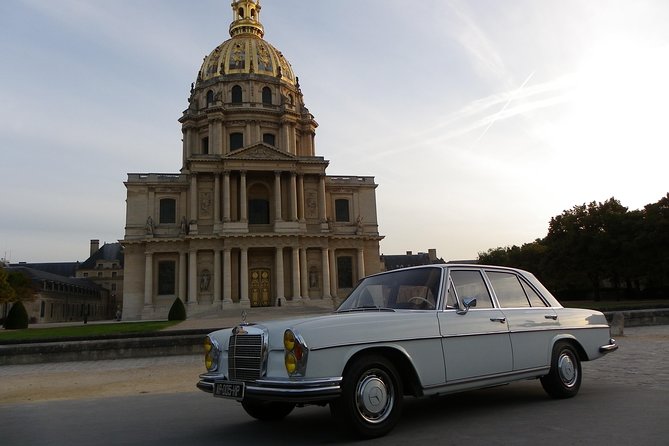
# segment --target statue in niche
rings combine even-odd
[[[153,220],[151,216],[148,216],[145,226],[146,234],[149,235],[153,235],[154,233],[154,224]]]
[[[200,279],[200,291],[208,291],[210,282],[210,275],[209,271],[206,269],[202,271]]]
[[[318,272],[316,268],[311,268],[311,269],[309,273],[309,287],[312,289],[318,289],[319,285],[318,284]]]
[[[356,227],[357,225],[356,233],[359,235],[363,233],[364,229],[363,222],[364,218],[362,216],[358,216],[356,220]]]
[[[185,216],[183,216],[180,223],[180,234],[184,235],[188,234],[188,224],[187,220]]]

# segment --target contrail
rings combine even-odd
[[[477,144],[485,135],[491,127],[497,120],[500,115],[504,112],[517,95],[519,93],[520,93],[527,83],[528,83],[535,73],[534,70],[522,84],[509,98],[502,108],[498,111],[485,128],[481,134],[476,140],[473,145]]]

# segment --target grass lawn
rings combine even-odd
[[[84,338],[128,334],[138,334],[155,332],[179,323],[177,321],[150,321],[146,322],[129,322],[107,323],[99,324],[91,323],[83,325],[65,326],[41,328],[37,325],[32,325],[31,328],[19,330],[0,330],[0,342],[5,341],[15,341],[44,340],[66,338]]]

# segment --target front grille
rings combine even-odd
[[[229,377],[231,380],[252,381],[259,379],[262,375],[264,357],[263,338],[263,334],[232,334],[229,339],[228,360],[228,367]]]

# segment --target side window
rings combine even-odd
[[[235,104],[241,104],[243,100],[242,93],[242,88],[238,85],[236,85],[232,87],[231,91],[231,95],[232,103]]]
[[[501,307],[504,308],[508,308],[529,307],[530,305],[522,286],[515,274],[511,273],[486,271],[487,275],[491,283]]]
[[[349,205],[349,200],[345,199],[336,199],[335,202],[335,220],[338,222],[350,222]]]
[[[521,279],[520,281],[523,288],[529,300],[532,307],[544,307],[548,306],[540,296],[531,286]]]
[[[491,297],[480,272],[475,270],[455,270],[450,273],[452,282],[455,287],[455,290],[461,301],[468,298],[476,298],[476,308],[493,308]]]
[[[239,150],[239,149],[243,148],[244,144],[244,138],[243,133],[238,132],[234,132],[229,135],[229,146],[231,151]]]
[[[263,136],[263,142],[272,146],[275,146],[276,148],[276,138],[274,134],[270,133],[264,133]]]
[[[458,305],[456,295],[454,289],[453,283],[449,281],[449,285],[447,294],[446,305],[446,309],[454,309],[458,308]]]
[[[159,205],[160,205],[159,214],[161,224],[172,224],[176,223],[176,200],[171,198],[165,198],[161,199]]]
[[[176,273],[176,263],[173,261],[162,261],[158,263],[158,295],[171,295],[175,294]]]
[[[262,90],[262,103],[266,105],[271,105],[272,103],[272,92],[270,88],[265,86]]]

